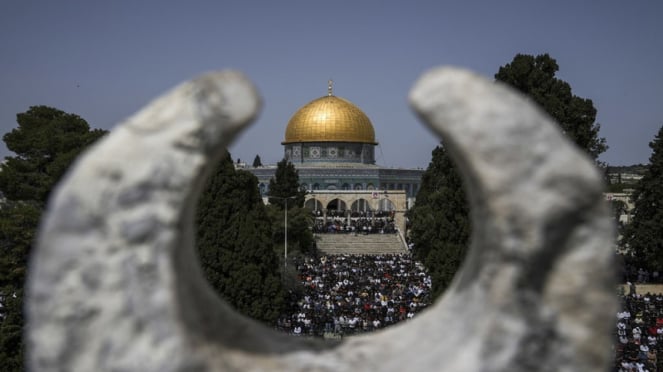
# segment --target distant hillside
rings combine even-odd
[[[642,177],[647,169],[647,165],[637,164],[636,165],[622,166],[607,166],[606,170],[608,186],[607,191],[615,193],[628,192],[633,189],[633,188]]]
[[[643,175],[647,167],[646,165],[640,164],[634,164],[636,165],[622,166],[614,166],[608,165],[607,170],[607,174],[627,173],[632,174]]]

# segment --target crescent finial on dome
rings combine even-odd
[[[328,81],[328,96],[332,96],[333,94],[333,81],[334,80],[330,79]]]

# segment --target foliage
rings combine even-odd
[[[304,204],[306,192],[300,186],[298,172],[293,164],[286,159],[284,159],[277,163],[277,168],[274,177],[270,180],[268,193],[269,199],[269,203],[273,205],[279,206],[280,210],[284,208],[286,197],[288,200],[288,208],[297,207],[301,208]]]
[[[21,289],[7,295],[5,287],[2,290],[3,317],[0,321],[0,363],[3,367],[2,371],[23,371],[24,351],[22,338],[23,336],[23,313],[22,309],[23,303],[23,290]]]
[[[268,323],[273,323],[283,307],[283,292],[279,272],[280,265],[272,244],[272,224],[258,191],[257,178],[248,172],[235,170],[229,154],[224,159],[210,179],[198,205],[197,224],[197,243],[202,269],[209,282],[215,290],[240,312],[255,319]]]
[[[635,165],[621,166],[615,166],[611,165],[607,166],[607,172],[611,174],[616,173],[627,173],[643,175],[647,171],[647,166],[642,164],[633,164]]]
[[[287,212],[288,224],[288,254],[298,252],[309,254],[313,253],[314,240],[311,228],[313,222],[311,213],[309,209],[296,207],[290,208],[290,204]],[[285,232],[285,219],[284,210],[274,205],[267,205],[268,213],[272,222],[273,229],[272,240],[277,248],[278,252],[284,252]]]
[[[628,191],[628,189],[631,189],[635,186],[631,184],[619,183],[611,183],[606,185],[606,192],[615,193],[623,193]]]
[[[643,176],[647,169],[646,165],[639,164],[628,166],[606,166],[605,169],[607,187],[607,191],[615,193],[630,192],[630,191],[638,181],[638,176]]]
[[[565,134],[582,149],[586,151],[594,160],[607,149],[606,140],[597,136],[601,126],[595,122],[596,116],[596,111],[591,100],[573,95],[570,85],[566,82],[555,77],[555,73],[560,69],[557,62],[547,54],[536,56],[517,54],[511,62],[500,68],[494,78],[510,85],[528,96],[541,106],[558,123]]]
[[[7,198],[0,206],[0,363],[6,371],[23,371],[23,347],[22,343],[23,315],[23,288],[26,274],[28,257],[31,251],[42,209],[52,188],[64,174],[74,159],[89,145],[106,132],[101,130],[90,130],[87,122],[78,116],[45,106],[35,106],[17,116],[18,127],[3,136],[6,146],[17,155],[7,158],[0,171],[0,192]]]
[[[41,213],[41,211],[35,203],[27,202],[6,202],[0,209],[0,247],[1,251],[0,256],[0,288],[4,288],[9,287],[18,288],[22,287],[25,277],[28,257]]]
[[[407,213],[412,225],[410,236],[414,246],[413,253],[418,260],[422,261],[431,275],[433,286],[432,290],[434,297],[438,297],[450,284],[466,253],[470,233],[469,208],[463,188],[462,181],[444,147],[439,145],[432,153],[432,160],[422,177],[421,187],[418,193],[415,206]]]
[[[38,223],[41,210],[34,203],[20,202],[8,202],[0,208],[0,305],[0,354],[0,363],[5,371],[21,371],[23,360],[23,347],[22,343],[23,323],[23,287],[26,274],[27,262]]]
[[[7,157],[0,173],[0,189],[6,198],[12,200],[35,200],[44,204],[52,188],[60,179],[74,159],[83,149],[107,132],[100,130],[91,130],[87,122],[75,114],[69,114],[57,109],[45,106],[33,106],[26,112],[17,114],[18,127],[4,135],[3,139],[9,149],[18,155],[13,157]]]
[[[626,202],[625,202],[621,200],[614,199],[609,202],[612,212],[612,213],[617,222],[619,222],[620,216],[626,213],[628,208]]]
[[[652,150],[649,165],[642,178],[635,186],[632,198],[634,203],[633,216],[630,224],[625,227],[623,232],[624,236],[622,241],[628,247],[634,262],[639,263],[641,267],[660,268],[663,264],[663,207],[663,126],[649,145]]]
[[[261,159],[259,155],[257,153],[256,157],[255,157],[252,165],[254,168],[261,167],[262,165]]]
[[[270,179],[268,195],[270,215],[274,225],[273,236],[273,243],[280,244],[285,241],[284,232],[284,210],[286,203],[288,208],[288,247],[289,251],[298,250],[303,253],[311,253],[314,241],[311,229],[312,223],[312,217],[309,210],[303,208],[306,192],[300,185],[298,173],[294,165],[285,159],[277,163],[277,167],[274,178]]]

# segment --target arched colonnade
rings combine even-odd
[[[348,226],[353,218],[382,218],[387,216],[393,218],[396,228],[405,233],[405,219],[404,215],[407,208],[405,191],[399,190],[390,191],[378,190],[349,191],[341,190],[311,190],[307,193],[304,206],[312,211],[317,220],[322,220],[323,224],[333,219],[347,220]]]

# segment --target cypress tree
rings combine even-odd
[[[302,208],[305,200],[306,191],[301,189],[299,179],[298,172],[293,164],[286,159],[284,159],[277,163],[277,168],[274,176],[270,181],[268,195],[270,204],[278,206],[283,210],[285,203],[284,198],[288,198],[288,208],[298,207]]]
[[[259,155],[257,153],[256,157],[255,157],[252,165],[254,168],[261,167],[262,165],[261,159]]]
[[[283,305],[283,290],[281,285],[279,260],[274,251],[271,239],[272,225],[257,187],[258,179],[248,172],[235,170],[230,155],[227,155],[211,178],[199,201],[197,224],[197,243],[202,269],[208,281],[217,292],[240,312],[255,319],[272,324],[278,316]]]
[[[277,165],[274,177],[270,180],[268,193],[269,201],[268,211],[274,225],[273,236],[273,240],[274,244],[279,245],[283,244],[285,240],[284,211],[287,197],[288,215],[288,250],[291,252],[311,253],[313,248],[314,242],[313,236],[310,227],[312,224],[312,217],[309,210],[303,207],[307,190],[302,189],[299,182],[298,172],[293,164],[284,158]]]
[[[648,165],[643,176],[637,184],[631,197],[634,203],[633,216],[630,223],[623,228],[623,238],[622,242],[631,254],[634,261],[641,266],[660,270],[663,264],[663,125],[649,146],[653,150]]]
[[[433,285],[432,291],[435,298],[439,297],[449,285],[461,264],[467,249],[470,231],[469,209],[461,179],[455,167],[443,146],[439,146],[432,152],[432,160],[422,177],[421,187],[418,193],[415,205],[408,213],[411,225],[410,237],[414,245],[413,253],[416,259],[424,263],[431,276]]]

